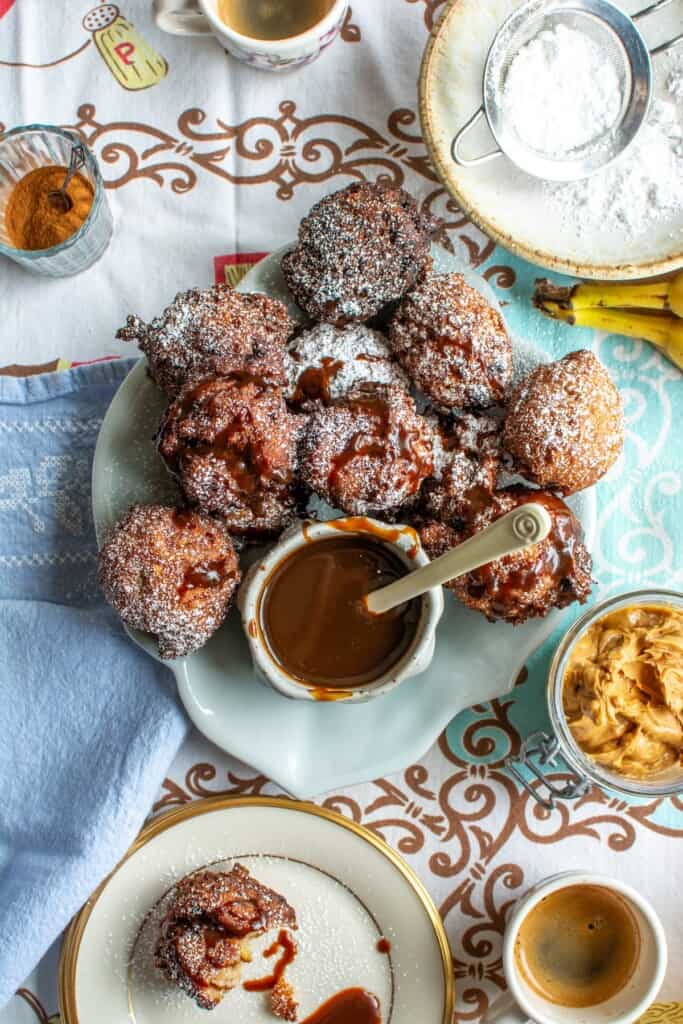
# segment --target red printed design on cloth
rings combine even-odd
[[[236,253],[214,257],[214,273],[215,283],[226,283],[235,287],[251,268],[267,256],[267,252],[257,253]]]

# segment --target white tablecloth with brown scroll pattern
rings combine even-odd
[[[76,280],[46,281],[29,277],[7,262],[1,269],[2,363],[37,364],[89,359],[125,351],[113,334],[131,310],[152,317],[178,290],[212,281],[229,253],[264,253],[293,239],[300,216],[323,194],[361,177],[403,184],[444,221],[440,240],[478,268],[498,290],[513,329],[533,337],[555,355],[586,344],[608,362],[624,394],[630,435],[623,461],[599,488],[600,509],[595,569],[605,591],[636,583],[681,585],[681,459],[669,436],[683,406],[680,374],[645,347],[555,327],[531,312],[528,301],[535,271],[492,244],[449,199],[430,168],[416,112],[416,81],[423,47],[445,0],[354,0],[340,38],[318,63],[299,72],[270,76],[234,64],[213,41],[165,37],[154,28],[149,0],[121,0],[122,32],[136,31],[166,60],[167,70],[150,89],[136,90],[97,34],[82,27],[88,0],[45,5],[41,0],[0,0],[0,120],[5,126],[42,121],[75,128],[99,157],[118,228],[111,248],[101,263]],[[424,880],[442,912],[452,945],[459,1020],[476,1020],[503,985],[500,948],[506,909],[530,883],[558,869],[587,866],[618,875],[648,894],[664,919],[671,947],[671,965],[661,998],[671,1001],[682,995],[683,924],[678,889],[683,810],[681,801],[625,802],[597,791],[569,807],[543,813],[502,768],[502,759],[532,729],[544,723],[542,687],[550,646],[545,645],[510,698],[461,714],[430,752],[401,774],[325,796],[319,801],[365,824],[400,850]],[[215,793],[256,794],[277,792],[270,782],[193,735],[169,771],[154,812]],[[56,1008],[54,949],[0,1016],[1,1024],[46,1021]]]

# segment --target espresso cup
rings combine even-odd
[[[344,21],[348,7],[348,0],[336,0],[327,14],[307,31],[298,35],[276,40],[261,40],[243,35],[233,30],[219,18],[217,0],[154,0],[153,6],[155,22],[161,30],[174,35],[214,35],[227,52],[237,60],[259,69],[271,71],[282,71],[313,62],[335,39]]]
[[[482,1019],[482,1024],[525,1024],[530,1019],[540,1024],[631,1024],[640,1017],[655,999],[663,981],[667,964],[667,945],[662,925],[651,905],[631,887],[617,880],[596,873],[580,872],[565,872],[551,877],[534,886],[514,907],[507,922],[503,945],[503,965],[508,991],[492,1005]],[[639,942],[634,968],[624,986],[609,999],[589,1006],[564,1006],[544,998],[530,985],[518,966],[515,951],[520,929],[532,910],[549,895],[568,886],[593,886],[609,890],[619,897],[628,907],[637,927]]]

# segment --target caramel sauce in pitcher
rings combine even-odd
[[[370,614],[361,600],[365,595],[405,575],[408,569],[396,553],[372,537],[342,535],[312,542],[297,550],[276,567],[266,585],[261,600],[260,615],[264,637],[274,659],[290,676],[317,689],[349,689],[369,683],[380,677],[402,658],[414,640],[422,602],[417,598],[379,616]]]

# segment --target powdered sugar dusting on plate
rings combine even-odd
[[[607,228],[618,228],[629,238],[642,234],[654,223],[668,220],[683,211],[683,62],[679,56],[655,95],[646,120],[633,144],[611,165],[585,179],[561,185],[545,184],[545,191],[561,221],[570,223],[580,236]]]
[[[209,866],[211,871],[227,871],[237,863],[244,864],[259,881],[281,893],[296,911],[298,928],[294,934],[299,953],[286,973],[300,1003],[300,1018],[304,1017],[337,991],[345,987],[360,986],[376,993],[383,1008],[383,1020],[388,1019],[394,988],[391,958],[377,953],[376,942],[382,934],[392,937],[391,922],[379,922],[348,888],[313,865],[266,855],[246,855],[223,861],[215,861]],[[206,1012],[197,1008],[190,999],[172,985],[154,965],[154,952],[161,922],[170,898],[166,893],[143,921],[130,955],[130,987],[132,1006],[140,1020],[156,1020],[162,1013],[166,1022],[206,1020]],[[247,992],[240,986],[227,994],[221,1004],[211,1012],[211,1020],[238,1021],[242,1024],[272,1024],[273,1018],[269,1008],[269,993]],[[253,953],[252,963],[244,965],[243,980],[261,977],[271,972],[273,960],[264,960],[262,953],[274,938],[271,933],[250,943]],[[178,875],[167,880],[170,886],[179,880]]]

